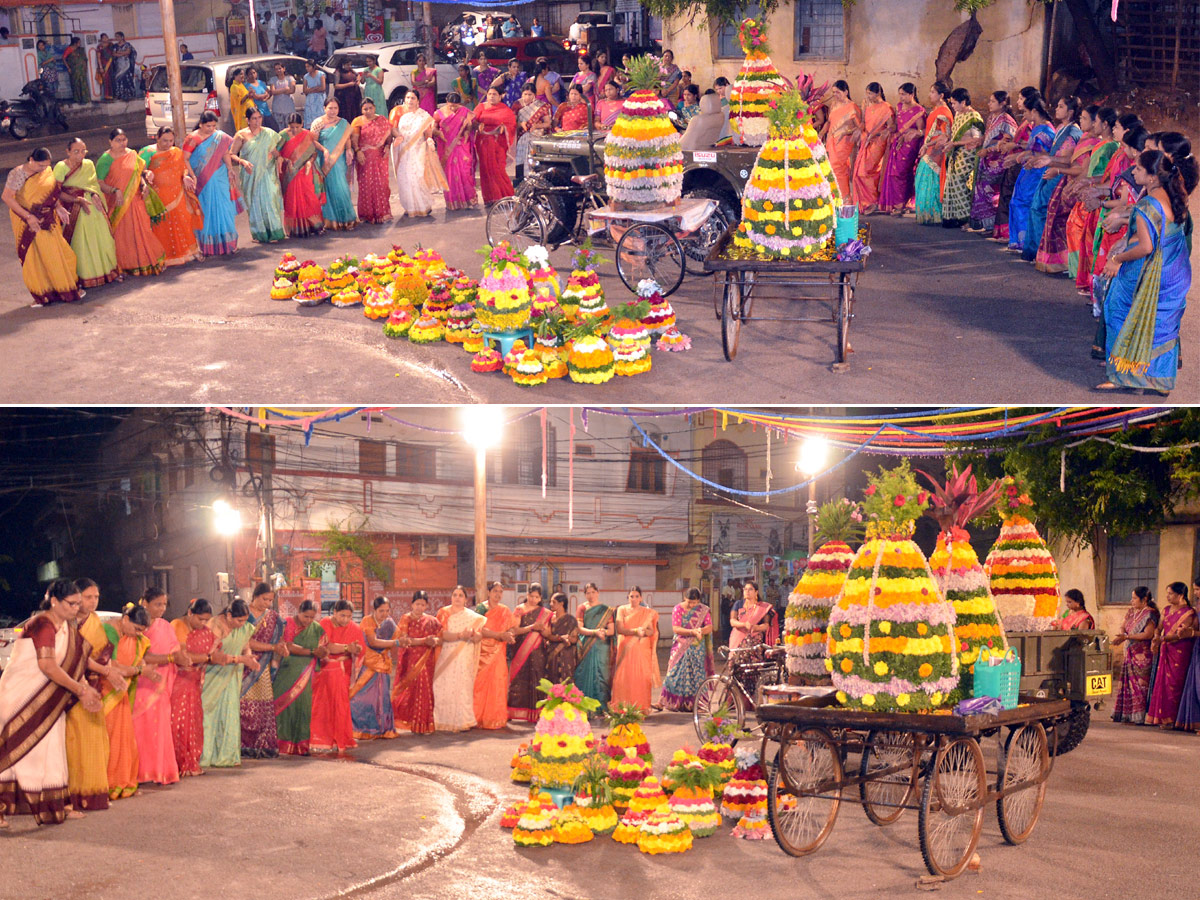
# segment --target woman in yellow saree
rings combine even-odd
[[[155,275],[162,273],[165,262],[165,249],[153,232],[142,189],[143,181],[151,185],[154,180],[153,173],[147,173],[145,164],[139,156],[128,148],[128,137],[118,127],[110,133],[110,150],[101,155],[96,165],[97,174],[103,183],[102,189],[109,197],[109,220],[114,236],[118,264],[124,274]]]
[[[33,306],[42,306],[54,302],[70,302],[81,299],[85,293],[78,287],[76,255],[63,236],[60,218],[67,218],[66,210],[60,204],[61,187],[50,170],[51,154],[43,147],[31,153],[24,164],[14,167],[7,176],[2,197],[9,210],[24,282],[33,297]]]
[[[109,226],[105,201],[93,163],[87,159],[87,145],[80,137],[69,141],[67,159],[54,165],[54,176],[61,186],[62,201],[70,216],[63,229],[64,239],[68,241],[76,255],[76,271],[79,283],[84,289],[123,279],[117,265],[115,243]]]
[[[633,703],[647,713],[651,710],[653,691],[661,686],[662,680],[657,657],[658,627],[658,612],[644,605],[641,588],[636,586],[629,591],[627,604],[618,608],[616,618],[618,641],[617,656],[613,667],[611,704],[622,702]]]
[[[204,218],[196,193],[196,178],[181,149],[177,147],[174,132],[169,126],[158,128],[156,143],[142,149],[140,155],[147,168],[153,175],[155,190],[165,207],[165,213],[159,221],[152,223],[152,231],[165,248],[165,266],[177,266],[203,258],[195,234],[204,228]]]

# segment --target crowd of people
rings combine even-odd
[[[1167,586],[1165,606],[1160,610],[1148,586],[1133,588],[1130,608],[1118,633],[1111,643],[1125,648],[1113,717],[1113,721],[1200,733],[1200,622],[1186,583],[1174,582]],[[1192,598],[1200,597],[1200,577],[1192,585]]]
[[[642,708],[690,709],[699,687],[712,671],[711,620],[696,588],[673,611],[674,637],[665,681],[658,664],[659,613],[647,605],[638,586],[616,610],[601,602],[598,587],[589,583],[574,615],[564,592],[554,592],[546,605],[536,583],[514,611],[502,603],[503,584],[492,582],[486,600],[473,608],[463,587],[455,587],[447,605],[433,613],[427,592],[417,590],[403,615],[384,597],[376,597],[357,624],[349,601],[336,601],[328,616],[319,619],[319,604],[307,599],[291,614],[282,610],[267,583],[255,586],[250,601],[234,600],[218,613],[203,597],[192,600],[183,616],[167,622],[168,595],[153,587],[107,622],[97,614],[101,591],[92,579],[53,582],[39,611],[25,623],[0,681],[0,829],[7,815],[32,814],[40,824],[61,822],[134,795],[143,783],[171,784],[209,768],[238,766],[243,758],[345,753],[363,740],[394,738],[399,734],[505,728],[509,721],[535,722],[541,681],[572,682],[603,705],[629,702]],[[733,615],[734,645],[747,650],[779,642],[778,615],[750,583]]]

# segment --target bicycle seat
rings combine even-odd
[[[572,183],[582,186],[599,180],[599,175],[594,173],[589,175],[576,175],[571,177]]]

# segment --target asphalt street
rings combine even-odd
[[[147,144],[145,129],[145,117],[141,109],[133,113],[114,114],[112,121],[97,125],[90,124],[84,128],[73,128],[64,134],[55,127],[44,127],[23,141],[17,141],[6,133],[0,136],[0,178],[5,178],[12,168],[24,162],[32,150],[44,146],[51,150],[54,160],[61,160],[65,155],[67,141],[77,137],[83,138],[87,145],[90,157],[94,159],[108,149],[109,135],[113,127],[122,127],[129,136],[131,146],[139,149]],[[68,122],[80,118],[68,111]],[[96,115],[90,114],[88,120],[94,119]]]
[[[495,898],[510,900],[739,897],[806,898],[912,896],[925,872],[917,843],[916,812],[908,811],[893,825],[881,829],[868,822],[852,789],[846,792],[832,833],[820,851],[799,860],[785,856],[773,841],[746,842],[730,837],[730,823],[683,855],[651,857],[604,837],[579,845],[519,850],[498,823],[500,809],[523,795],[508,779],[510,757],[531,726],[513,726],[507,731],[411,736],[363,745],[353,761],[295,760],[247,762],[238,770],[216,771],[169,788],[145,787],[140,795],[78,821],[39,829],[20,816],[0,839],[2,900],[150,900],[250,896],[305,898],[363,897],[372,900]],[[993,808],[986,809],[978,850],[981,867],[938,887],[944,898],[1167,898],[1195,896],[1195,871],[1188,850],[1198,837],[1194,798],[1200,794],[1199,736],[1112,724],[1102,710],[1082,746],[1055,762],[1039,823],[1027,843],[1014,847],[1002,842]],[[659,771],[676,748],[697,745],[689,716],[655,713],[645,726]]]
[[[474,251],[484,244],[484,216],[479,210],[446,213],[438,199],[433,217],[269,245],[252,244],[242,216],[239,253],[92,290],[82,303],[30,309],[14,253],[0,255],[0,403],[302,404],[311,405],[480,402],[513,403],[923,403],[1027,403],[1162,402],[1156,398],[1096,392],[1104,370],[1088,355],[1095,327],[1089,308],[1066,279],[1049,278],[975,235],[875,216],[872,254],[857,290],[849,371],[833,372],[835,328],[821,304],[762,298],[754,307],[755,316],[816,314],[817,322],[751,321],[744,327],[736,360],[724,361],[710,277],[689,277],[672,301],[693,349],[682,353],[654,352],[652,372],[595,386],[559,380],[537,388],[521,388],[502,375],[471,373],[469,354],[444,342],[424,347],[388,338],[357,309],[307,308],[268,299],[273,269],[284,249],[325,264],[344,253],[385,252],[394,244],[435,248],[454,266],[478,276],[482,259]],[[1192,349],[1200,345],[1200,312],[1193,303],[1183,320],[1184,361],[1172,402],[1200,402],[1200,366]],[[610,262],[598,268],[610,303],[629,297]],[[570,268],[569,246],[551,254],[564,281]]]

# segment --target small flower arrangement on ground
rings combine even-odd
[[[574,785],[574,801],[584,819],[595,834],[605,835],[610,833],[618,826],[618,819],[612,803],[613,796],[608,777],[608,758],[597,752],[593,752],[584,763],[583,768]]]

